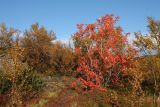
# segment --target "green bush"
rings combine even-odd
[[[23,72],[19,75],[18,75],[17,79],[18,78],[16,83],[18,87],[20,92],[21,92],[23,97],[26,96],[28,97],[32,95],[35,95],[36,94],[37,96],[42,89],[44,85],[44,83],[41,76],[36,73],[36,71],[31,70],[33,69],[29,69]]]
[[[42,89],[44,85],[44,83],[41,76],[36,73],[36,71],[31,70],[33,69],[25,69],[25,70],[18,74],[16,76],[17,80],[16,78],[16,88],[17,88],[19,93],[20,93],[22,99],[24,99],[36,96],[39,94]],[[8,91],[13,89],[13,83],[14,85],[13,81],[12,81],[7,78],[8,77],[1,74],[4,72],[1,72],[0,77],[0,94],[2,94],[6,92],[10,92]]]
[[[2,94],[8,91],[11,87],[11,81],[7,79],[0,76],[0,94]]]

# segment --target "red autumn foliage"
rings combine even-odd
[[[130,61],[135,57],[136,53],[136,51],[128,44],[127,39],[128,33],[126,34],[123,33],[121,28],[119,27],[115,27],[115,24],[118,19],[118,17],[114,17],[113,15],[106,15],[96,21],[96,23],[92,24],[86,24],[88,25],[81,24],[77,25],[78,31],[74,34],[75,51],[79,56],[79,65],[77,69],[79,76],[77,81],[81,82],[85,91],[91,91],[95,89],[98,89],[105,92],[108,91],[100,85],[104,84],[102,85],[107,85],[112,84],[112,85],[121,83],[121,78],[122,76],[127,74],[127,70],[131,65]],[[75,81],[72,85],[72,87],[76,87]]]

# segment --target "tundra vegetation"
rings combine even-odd
[[[132,43],[128,42],[128,36],[131,35],[127,32],[125,33],[121,27],[116,25],[116,23],[120,18],[113,15],[106,15],[96,20],[93,24],[77,24],[77,31],[72,36],[73,44],[65,44],[56,40],[56,34],[52,31],[48,31],[45,27],[41,26],[37,23],[33,24],[30,28],[23,32],[13,28],[7,28],[5,24],[0,24],[0,106],[13,107],[54,107],[129,107],[156,107],[160,106],[160,21],[157,21],[150,17],[148,19],[148,28],[149,32],[145,35],[140,32],[135,32],[135,39]]]

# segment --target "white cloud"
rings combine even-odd
[[[68,46],[74,47],[73,42],[73,40],[71,39],[56,39],[58,40],[54,40],[53,43],[60,42],[67,45]]]
[[[134,33],[131,33],[128,37],[128,41],[131,45],[135,39],[136,39]]]

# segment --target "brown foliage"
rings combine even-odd
[[[67,76],[71,75],[70,76],[75,74],[75,68],[77,64],[77,58],[74,52],[73,53],[73,49],[69,47],[65,44],[63,44],[60,42],[56,42],[52,48],[51,52],[52,56],[52,64],[54,72],[58,73],[62,75],[69,75]]]
[[[12,28],[8,29],[5,24],[1,24],[0,27],[0,55],[4,55],[8,50],[8,49],[12,47],[13,39],[14,34],[17,32],[16,30]]]
[[[32,68],[38,71],[43,72],[47,70],[51,65],[51,59],[50,50],[52,46],[52,42],[55,38],[55,34],[51,31],[50,32],[48,31],[43,27],[38,27],[40,26],[36,23],[31,26],[30,30],[29,30],[24,33],[24,37],[22,39],[21,44],[22,42],[22,47],[26,48],[24,50],[23,56],[24,54],[24,61],[26,61],[27,62],[29,66],[34,67]]]

